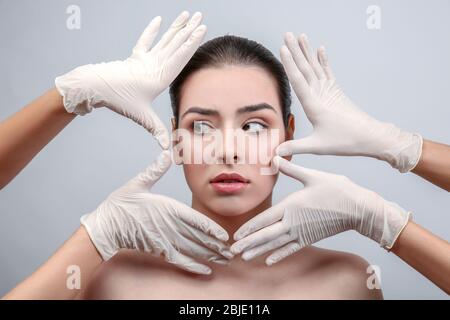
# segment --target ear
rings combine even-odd
[[[291,112],[288,117],[288,122],[287,127],[285,132],[286,136],[286,141],[295,139],[294,138],[295,126],[295,118],[293,114]],[[290,156],[284,156],[283,158],[289,161],[292,159],[292,155]]]
[[[171,119],[172,131],[172,139],[171,144],[172,142],[173,156],[174,164],[179,165],[183,163],[182,158],[178,153],[177,150],[178,150],[176,147],[179,142],[179,138],[176,134],[177,126],[175,117],[172,117]]]
[[[174,117],[171,118],[172,132],[172,147],[173,149],[178,141],[178,137],[175,137],[175,132],[177,128],[176,123],[176,118]]]

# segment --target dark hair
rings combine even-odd
[[[252,40],[232,35],[226,35],[209,40],[200,46],[181,72],[171,84],[169,92],[171,101],[172,108],[176,123],[178,125],[180,94],[183,84],[190,75],[201,69],[211,67],[220,67],[226,65],[255,65],[261,67],[274,77],[276,81],[282,112],[284,125],[287,127],[291,103],[291,97],[289,81],[282,64],[269,50],[262,45]]]

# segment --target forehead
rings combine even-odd
[[[271,105],[276,109],[281,111],[277,89],[277,85],[275,79],[266,71],[263,68],[255,66],[224,66],[219,68],[207,68],[197,71],[188,78],[182,88],[180,103],[180,114],[189,107],[196,106],[220,109],[220,112],[232,112],[242,106],[265,102]],[[220,108],[224,106],[228,108]]]

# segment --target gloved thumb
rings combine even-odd
[[[276,148],[276,154],[280,156],[289,156],[295,154],[303,154],[307,153],[314,154],[321,154],[320,147],[320,141],[312,135],[311,135],[304,138],[295,140],[289,140],[282,143]]]
[[[126,184],[124,187],[127,191],[134,191],[136,192],[149,191],[154,184],[165,174],[170,167],[172,162],[170,150],[165,150],[160,153],[157,159],[150,164],[144,171],[140,173]]]
[[[170,147],[170,140],[168,130],[158,116],[151,107],[146,106],[140,109],[143,110],[137,115],[131,117],[133,121],[140,125],[150,132],[155,138],[163,149],[166,150]]]
[[[160,16],[158,16],[152,19],[152,20],[143,32],[139,38],[133,50],[133,53],[146,53],[151,47],[159,31],[162,19]]]
[[[276,155],[273,159],[274,164],[277,166],[280,171],[286,175],[296,179],[306,185],[312,181],[320,172],[312,169],[306,168],[296,165],[289,161]]]

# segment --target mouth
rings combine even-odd
[[[212,188],[219,193],[227,194],[231,194],[241,192],[250,182],[249,180],[236,173],[222,173],[217,176],[210,181]]]

